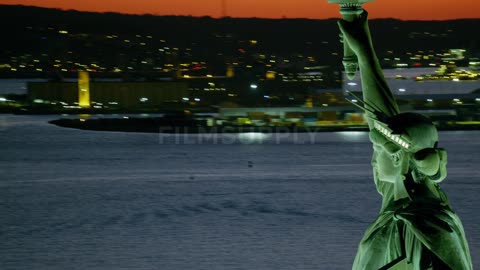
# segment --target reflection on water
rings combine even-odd
[[[261,133],[257,132],[249,132],[247,133],[242,133],[237,135],[240,142],[243,143],[249,144],[254,143],[263,143],[271,138],[272,135],[270,134]]]

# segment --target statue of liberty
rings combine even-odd
[[[428,118],[416,113],[400,113],[397,103],[385,80],[373,47],[368,25],[368,13],[356,4],[358,14],[353,18],[340,20],[339,25],[344,42],[356,59],[352,68],[357,69],[357,60],[362,83],[363,98],[353,95],[358,100],[356,104],[362,108],[365,112],[370,132],[369,136],[373,146],[373,156],[372,161],[374,182],[382,198],[382,205],[378,217],[368,228],[360,243],[353,265],[354,270],[399,269],[412,269],[416,270],[435,269],[467,270],[473,269],[468,246],[461,221],[452,209],[448,199],[439,184],[446,176],[447,152],[439,146],[437,129]],[[346,8],[352,8],[351,4]]]

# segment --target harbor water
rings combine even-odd
[[[374,186],[370,162],[372,151],[366,132],[345,132],[289,134],[153,134],[87,131],[62,128],[46,123],[58,116],[30,116],[0,115],[0,269],[80,269],[159,269],[166,270],[189,269],[204,270],[271,269],[279,270],[304,269],[350,269],[359,242],[366,228],[374,219],[379,210],[381,199]],[[475,269],[480,267],[480,167],[480,131],[475,131],[440,132],[440,147],[446,148],[449,154],[448,177],[442,184],[465,227]]]

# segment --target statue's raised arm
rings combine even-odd
[[[344,40],[355,54],[357,56],[361,77],[363,93],[363,99],[367,105],[368,110],[366,115],[370,118],[375,116],[370,112],[373,111],[384,114],[387,116],[393,116],[399,113],[399,109],[392,92],[387,85],[374,49],[368,25],[368,13],[365,11],[356,19],[352,21],[342,20],[338,22]],[[370,125],[372,129],[372,121],[368,121]]]

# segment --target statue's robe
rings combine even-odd
[[[384,203],[378,217],[369,227],[359,245],[358,251],[353,266],[353,270],[364,270],[389,269],[398,262],[404,260],[409,269],[420,270],[425,270],[425,263],[429,264],[430,260],[440,260],[442,265],[446,265],[453,270],[469,270],[473,269],[467,242],[461,221],[452,209],[445,194],[436,183],[435,185],[440,195],[440,199],[422,197],[421,188],[417,187],[417,194],[412,193],[412,199],[405,199],[393,202],[393,184],[386,182],[376,181],[378,191],[382,194]]]

